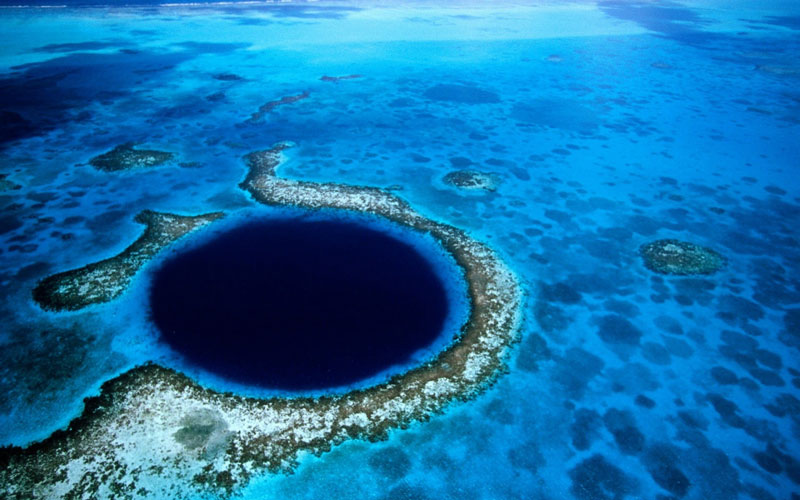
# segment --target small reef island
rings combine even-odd
[[[135,149],[135,143],[130,142],[117,146],[108,152],[92,158],[89,163],[98,170],[109,172],[123,171],[138,168],[144,168],[157,166],[167,162],[174,158],[174,153],[155,150]]]
[[[377,385],[341,394],[312,397],[251,398],[204,388],[180,372],[151,363],[139,366],[105,383],[98,396],[86,399],[83,414],[45,440],[23,448],[10,446],[0,450],[0,485],[4,498],[186,498],[205,493],[232,495],[258,473],[292,471],[301,451],[319,455],[347,439],[382,440],[390,429],[403,428],[415,421],[425,421],[454,401],[472,398],[492,383],[503,370],[506,357],[517,338],[523,294],[514,274],[489,247],[471,238],[465,231],[421,216],[404,200],[383,189],[327,183],[316,183],[278,178],[276,172],[290,143],[279,143],[270,149],[246,155],[247,174],[240,186],[261,204],[314,210],[335,209],[379,216],[408,229],[429,234],[450,254],[464,274],[469,302],[469,314],[457,337],[432,359]],[[136,219],[148,225],[144,235],[116,257],[44,279],[33,296],[45,309],[74,310],[118,297],[144,262],[173,240],[222,216],[219,212],[191,218],[147,212]]]
[[[494,175],[472,170],[457,170],[449,173],[444,176],[443,180],[445,184],[466,190],[475,191],[479,190],[490,191],[496,191],[498,182]]]
[[[672,275],[682,275],[711,274],[721,269],[726,263],[725,257],[712,249],[691,243],[672,239],[662,239],[640,246],[640,253],[647,268],[657,273]]]

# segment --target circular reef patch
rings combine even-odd
[[[640,253],[647,268],[658,273],[676,275],[711,274],[719,270],[725,265],[726,259],[720,254],[712,249],[687,242],[671,239],[662,239],[640,246]]]
[[[231,229],[200,245],[170,258],[156,271],[150,292],[151,315],[165,342],[192,362],[216,374],[243,383],[285,390],[325,389],[352,384],[378,374],[390,367],[414,362],[414,353],[432,344],[441,334],[449,311],[447,290],[429,262],[411,245],[365,224],[331,219],[284,218],[255,220]]]
[[[493,175],[481,172],[470,170],[458,170],[450,172],[443,177],[443,183],[465,190],[476,190],[495,191],[497,187],[497,180]]]

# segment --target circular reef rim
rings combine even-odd
[[[454,402],[471,399],[491,385],[506,368],[505,361],[520,332],[523,292],[515,275],[490,247],[471,238],[465,231],[420,215],[404,200],[384,189],[329,183],[317,183],[279,178],[275,173],[291,143],[278,143],[270,149],[246,155],[247,174],[240,186],[257,202],[271,206],[338,210],[371,214],[433,236],[464,271],[471,307],[459,337],[433,359],[375,386],[330,396],[254,398],[207,389],[180,372],[151,363],[138,366],[104,383],[98,396],[85,399],[84,413],[48,438],[24,448],[12,446],[0,449],[0,490],[12,498],[72,498],[85,496],[127,498],[191,498],[201,495],[233,495],[259,473],[293,471],[301,454],[321,454],[347,439],[383,440],[391,429],[404,429],[416,421],[425,421]],[[44,308],[52,296],[66,300],[51,309],[72,311],[114,299],[122,293],[140,267],[171,242],[222,215],[214,214],[198,219],[150,212],[144,234],[122,253],[109,259],[59,274],[42,295]]]

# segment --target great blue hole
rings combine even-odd
[[[428,259],[408,243],[369,225],[337,220],[307,220],[296,218],[259,220],[242,224],[218,234],[208,241],[169,258],[155,271],[149,294],[151,316],[164,341],[190,363],[235,382],[281,390],[316,390],[356,384],[393,366],[406,364],[414,353],[432,344],[442,333],[449,307],[445,286]]]

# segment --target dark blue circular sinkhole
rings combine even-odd
[[[264,219],[237,226],[192,249],[174,255],[155,271],[149,297],[152,317],[164,341],[191,362],[215,374],[240,383],[284,390],[303,390],[333,388],[352,384],[379,374],[394,365],[407,363],[414,353],[430,345],[441,335],[449,309],[445,287],[429,262],[414,247],[386,233],[359,223],[336,220]]]

